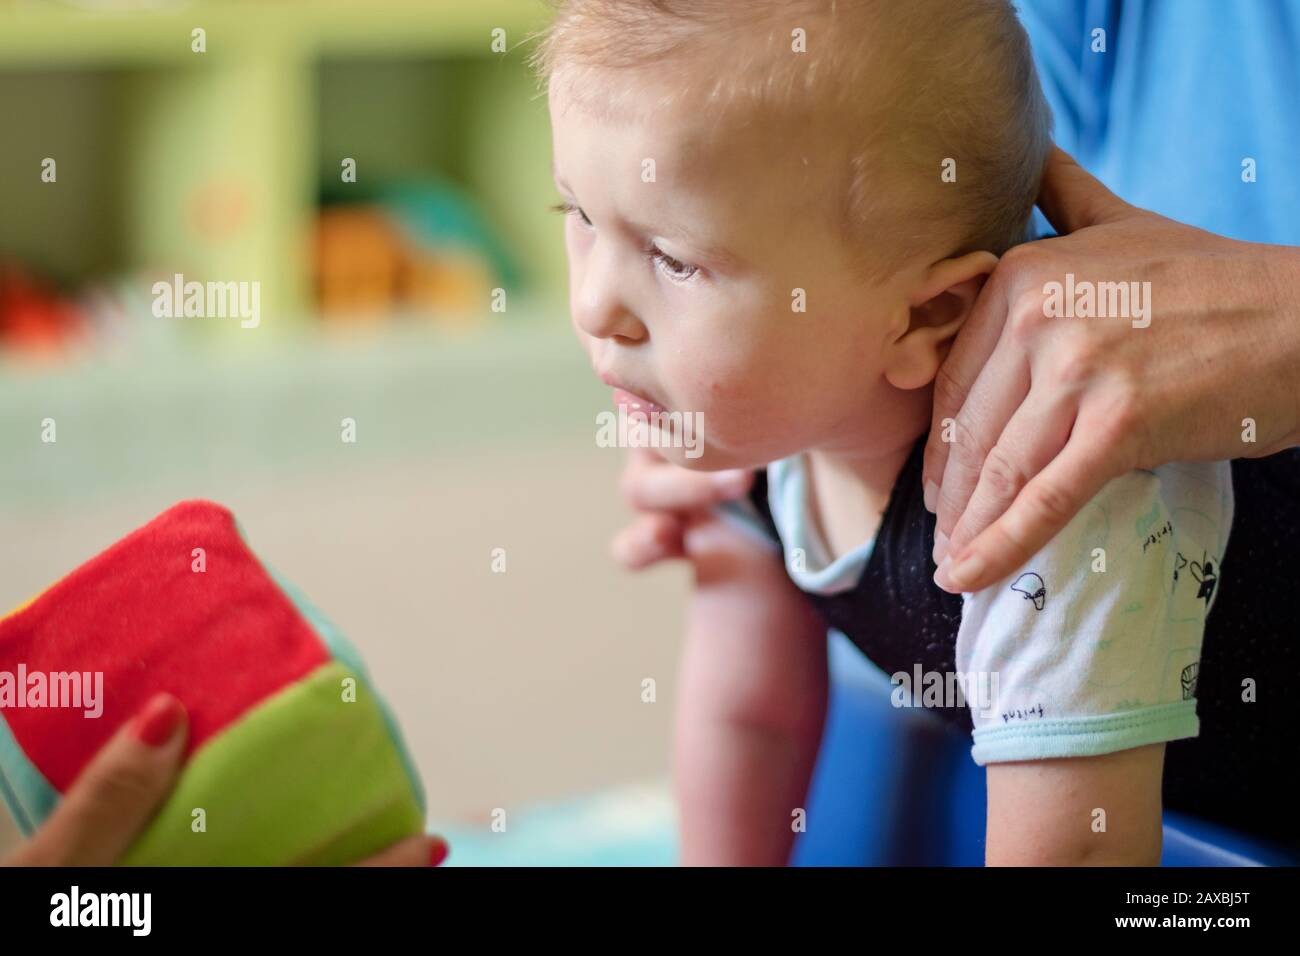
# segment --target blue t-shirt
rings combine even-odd
[[[1054,140],[1126,202],[1233,239],[1300,246],[1300,1],[1276,0],[1225,3],[1219,0],[1016,0],[1045,93],[1055,118]],[[1104,30],[1104,52],[1092,52],[1100,39],[1095,30]],[[1242,178],[1251,172],[1249,160],[1253,160],[1253,183]],[[1051,232],[1039,214],[1040,232]]]

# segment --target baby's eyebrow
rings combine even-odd
[[[567,184],[559,174],[558,168],[553,157],[552,156],[551,165],[551,170],[552,180],[560,187],[567,191],[571,192]]]
[[[692,256],[697,253],[704,261],[720,267],[725,271],[737,269],[743,264],[741,258],[726,247],[705,238],[685,224],[674,223],[664,229],[649,229],[634,223],[628,223],[629,227],[644,236],[658,234],[670,239],[677,237],[687,244],[692,251]]]
[[[727,270],[739,269],[744,263],[742,259],[728,248],[706,239],[687,225],[675,223],[667,230],[649,228],[640,224],[621,219],[622,224],[632,231],[644,237],[648,237],[656,233],[669,238],[679,237],[706,261]],[[559,174],[554,158],[551,161],[552,179],[561,190],[572,194],[572,190]]]

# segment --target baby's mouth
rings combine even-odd
[[[667,410],[658,403],[620,387],[614,386],[613,397],[615,405],[629,412],[639,412],[647,415],[662,414]]]
[[[652,399],[628,389],[611,375],[604,372],[598,372],[598,377],[607,385],[613,389],[613,401],[616,406],[625,408],[629,412],[636,411],[646,414],[663,413],[667,410],[664,405]]]

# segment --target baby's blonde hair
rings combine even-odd
[[[626,71],[631,79],[649,80],[660,93],[653,109],[690,105],[719,115],[756,108],[772,115],[815,119],[845,144],[843,180],[832,184],[831,222],[842,232],[864,274],[877,275],[896,268],[920,252],[954,255],[980,249],[1000,254],[1024,238],[1050,144],[1051,116],[1040,88],[1026,36],[1008,0],[548,0],[557,10],[529,59],[545,89],[561,66],[578,78],[565,88],[586,108],[604,114],[620,113],[617,90],[598,78],[584,84],[583,70]],[[795,52],[802,30],[806,52]]]

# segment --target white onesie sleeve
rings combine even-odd
[[[1195,707],[1196,677],[1205,622],[1213,601],[1233,513],[1230,462],[1169,464],[1151,471],[1134,471],[1110,482],[1051,542],[1013,575],[982,591],[966,595],[956,649],[956,666],[965,685],[974,723],[972,757],[979,763],[1102,754],[1197,735],[1199,728]]]

